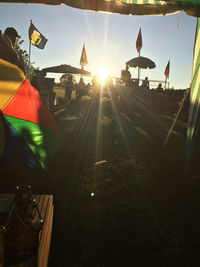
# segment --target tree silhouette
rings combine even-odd
[[[19,36],[15,45],[15,47],[16,51],[22,55],[24,62],[26,75],[27,74],[29,73],[29,80],[33,80],[31,79],[33,78],[35,74],[35,70],[39,69],[33,66],[35,62],[30,62],[30,69],[29,66],[29,55],[27,51],[28,50],[23,50],[21,47],[24,42],[25,41],[21,39],[21,36]]]

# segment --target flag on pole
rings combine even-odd
[[[37,29],[32,23],[32,21],[29,28],[29,37],[31,44],[35,46],[40,49],[44,49],[45,46],[47,41],[48,41]]]
[[[140,28],[136,42],[136,48],[139,53],[142,47],[142,39],[141,28]]]
[[[170,65],[170,61],[169,59],[167,66],[166,66],[164,74],[165,74],[167,80],[169,77]]]
[[[80,61],[80,64],[82,68],[89,63],[88,62],[88,61],[85,48],[85,44],[84,43],[82,50]]]

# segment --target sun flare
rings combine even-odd
[[[98,69],[97,73],[98,77],[98,78],[101,84],[103,85],[105,80],[108,76],[110,73],[108,69],[106,67],[102,66]]]

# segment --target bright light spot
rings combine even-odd
[[[110,73],[108,69],[106,67],[102,66],[98,69],[97,74],[100,82],[103,86],[105,80],[109,74]]]
[[[92,191],[90,195],[93,197],[94,195],[94,193]]]

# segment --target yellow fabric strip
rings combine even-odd
[[[26,78],[26,77],[21,69],[15,65],[6,61],[2,59],[0,59],[0,110],[3,110],[5,107],[12,99]]]
[[[5,144],[5,132],[3,124],[2,115],[1,111],[0,114],[0,157],[1,159],[4,150]]]

